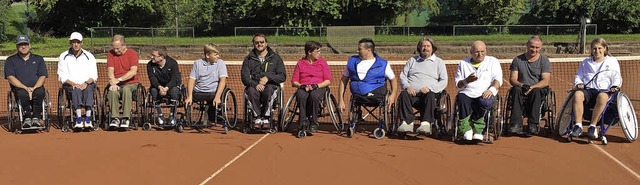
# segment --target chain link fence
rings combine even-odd
[[[89,29],[90,31],[90,39],[89,43],[94,46],[93,42],[100,43],[106,43],[102,40],[110,40],[114,34],[119,34],[123,35],[127,38],[127,42],[131,43],[152,45],[161,44],[167,44],[176,43],[174,42],[177,38],[183,41],[187,38],[191,38],[192,41],[195,42],[195,33],[193,27],[173,28],[152,28],[130,27],[93,27]],[[150,38],[152,40],[144,39],[146,43],[140,43],[142,39],[138,40],[134,39],[139,37]]]

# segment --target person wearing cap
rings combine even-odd
[[[110,127],[128,128],[130,123],[132,104],[133,92],[137,87],[139,79],[137,72],[139,62],[137,53],[135,50],[129,49],[127,47],[124,36],[118,34],[112,37],[112,45],[113,49],[108,52],[107,57],[107,66],[109,82],[108,102],[110,106],[111,118],[113,118],[109,124]],[[122,114],[119,113],[120,103],[120,99],[122,99]]]
[[[40,127],[43,125],[42,114],[43,109],[42,105],[46,92],[44,86],[45,79],[48,75],[45,62],[42,56],[31,53],[30,39],[25,35],[21,35],[16,38],[16,47],[18,51],[15,55],[8,57],[5,62],[4,73],[5,77],[9,82],[11,90],[20,104],[22,108],[21,114],[23,118],[23,128]]]
[[[456,102],[459,108],[459,125],[458,134],[463,136],[463,140],[483,140],[483,130],[485,126],[484,116],[484,112],[490,109],[494,101],[499,89],[502,84],[502,70],[499,61],[494,57],[490,56],[486,56],[486,46],[484,42],[480,41],[475,41],[471,46],[470,51],[471,57],[465,59],[460,62],[455,77],[455,83],[459,91],[456,97]]]
[[[93,95],[96,84],[95,83],[98,77],[96,60],[93,54],[86,50],[82,49],[83,41],[83,36],[77,32],[73,32],[70,36],[69,40],[70,48],[66,51],[62,52],[59,57],[58,70],[58,78],[66,92],[71,94],[71,106],[72,110],[75,110],[76,116],[74,127],[75,129],[88,128],[93,128],[92,119]],[[82,113],[83,106],[85,109],[86,117],[83,118]]]

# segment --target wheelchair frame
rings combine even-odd
[[[209,128],[213,127],[217,125],[219,120],[222,120],[223,124],[222,125],[224,130],[223,133],[226,134],[230,131],[228,130],[235,128],[237,123],[237,104],[235,99],[235,95],[229,87],[225,87],[221,95],[221,106],[219,106],[214,110],[215,120],[213,124],[209,124],[208,114],[207,111],[210,107],[206,101],[198,102],[195,101],[191,104],[185,105],[185,116],[186,118],[184,122],[188,126],[200,132],[203,132],[202,128]],[[193,114],[194,109],[198,111],[197,116],[197,121],[193,121]],[[182,132],[184,128],[182,123],[178,125],[178,132]]]
[[[501,116],[501,97],[498,95],[496,95],[491,110],[487,110],[483,113],[483,117],[485,124],[483,131],[483,141],[481,142],[488,143],[493,143],[493,141],[498,140],[500,136],[501,129],[503,124]],[[457,103],[457,99],[454,99],[454,111],[452,111],[451,119],[451,123],[453,127],[452,132],[452,142],[456,142],[462,140],[458,134],[459,125],[459,106]]]
[[[337,103],[336,99],[331,92],[329,86],[327,86],[321,102],[318,114],[318,118],[329,116],[339,135],[342,130],[344,125],[341,111],[337,109]],[[284,119],[281,123],[280,130],[282,132],[287,132],[292,124],[295,117],[298,116],[299,120],[299,109],[297,97],[296,92],[294,92],[287,101],[286,105],[283,110],[284,114]],[[310,125],[302,126],[299,125],[296,136],[299,138],[303,138],[306,137],[308,133],[311,133],[308,127]],[[325,108],[328,108],[328,111],[326,112]]]
[[[439,139],[447,135],[449,131],[452,127],[448,123],[449,117],[451,113],[451,105],[450,96],[445,89],[439,93],[435,93],[436,95],[436,108],[434,116],[436,121],[435,123],[431,123],[432,130],[429,134]],[[398,110],[396,107],[393,114],[392,123],[389,128],[391,133],[396,133],[400,138],[406,139],[407,133],[398,133],[397,130],[401,121],[398,115]],[[414,108],[414,115],[420,114],[420,111]],[[420,120],[422,117],[422,115],[418,116],[417,115],[415,120]],[[418,133],[412,133],[415,134],[420,134]]]
[[[276,86],[276,90],[274,90],[275,98],[271,100],[273,103],[271,108],[271,115],[269,118],[269,130],[259,129],[253,129],[253,122],[254,116],[252,110],[249,105],[250,103],[248,100],[246,92],[246,86],[243,92],[243,122],[244,122],[242,130],[243,133],[250,133],[254,131],[266,131],[271,134],[277,133],[276,125],[282,125],[283,117],[284,113],[282,107],[284,103],[283,97],[284,95],[283,88],[284,90],[284,83],[280,83],[280,85]]]
[[[19,102],[14,93],[10,90],[8,91],[7,98],[8,104],[7,129],[11,132],[16,134],[20,134],[24,131],[41,131],[50,132],[50,125],[51,101],[49,91],[45,88],[45,95],[43,99],[43,105],[42,120],[44,120],[44,124],[39,127],[22,128],[22,124],[24,119],[22,115],[22,107]]]
[[[138,124],[142,123],[145,114],[144,102],[146,93],[144,87],[141,83],[137,83],[137,86],[132,93],[132,104],[133,102],[131,113],[131,117],[129,117],[130,123],[129,127],[124,130],[137,130]],[[110,111],[110,104],[108,100],[108,96],[110,85],[108,83],[104,90],[102,102],[104,102],[104,107],[101,108],[102,112],[102,118],[106,119],[103,123],[104,128],[105,132],[110,130],[110,125],[112,117]],[[118,109],[122,109],[122,100],[119,99],[121,107]]]
[[[63,86],[58,89],[58,108],[57,106],[58,125],[62,132],[68,132],[70,131],[75,132],[84,130],[85,129],[74,129],[73,127],[74,121],[73,116],[72,99],[70,99],[72,93],[67,91]],[[100,101],[102,97],[100,93],[100,89],[96,84],[94,87],[94,91],[93,95],[94,103],[92,109],[92,121],[93,127],[92,131],[98,131],[102,120],[101,107],[104,107],[104,102]],[[68,110],[69,115],[65,115],[66,110]]]
[[[546,133],[541,132],[543,136],[552,137],[556,131],[558,125],[555,123],[556,107],[556,99],[555,92],[550,88],[548,88],[548,91],[543,100],[540,109],[540,116],[539,121],[545,120],[545,124],[543,128],[547,130]],[[502,133],[498,133],[499,135],[504,134],[506,135],[510,133],[510,126],[511,110],[513,106],[513,102],[511,96],[511,88],[515,87],[511,87],[507,92],[505,97],[504,107],[505,105],[505,110],[503,116],[504,120],[503,121],[502,129]],[[523,127],[523,132],[525,128],[529,128],[527,127]]]

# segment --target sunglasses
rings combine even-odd
[[[267,42],[263,41],[255,41],[252,43],[257,44],[263,44]]]

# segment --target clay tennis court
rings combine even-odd
[[[321,126],[321,132],[299,140],[290,133],[262,134],[244,134],[235,130],[224,136],[221,128],[217,127],[209,133],[200,133],[190,130],[180,133],[172,131],[131,131],[127,132],[105,131],[74,133],[63,133],[58,129],[53,129],[49,132],[18,135],[0,130],[0,184],[247,184],[279,185],[283,184],[526,184],[640,184],[640,144],[627,142],[619,127],[612,128],[608,133],[609,145],[588,144],[582,139],[566,144],[563,139],[534,136],[529,138],[519,137],[503,137],[491,144],[461,145],[420,135],[417,139],[403,140],[395,138],[373,139],[369,129],[350,138],[333,133],[333,126],[326,123]],[[577,66],[577,62],[557,60],[552,63],[554,72],[551,87],[556,91],[559,110]],[[637,102],[640,97],[637,71],[639,58],[620,59],[624,82],[623,90],[632,100],[636,109],[640,108]],[[230,84],[240,105],[242,88],[239,82],[239,65],[231,64],[229,68]],[[56,66],[49,65],[50,74],[46,86],[53,98],[57,97],[57,76],[52,72]],[[344,66],[331,66],[335,82],[331,84],[332,94],[337,95],[337,79]],[[456,66],[451,64],[446,66],[451,80]],[[100,71],[99,87],[104,87],[106,76]],[[451,96],[456,96],[451,81],[447,90]],[[184,76],[190,69],[190,65],[180,65]],[[502,96],[509,86],[506,82],[500,90]],[[394,65],[393,69],[398,74],[403,65]],[[293,90],[285,88],[285,97],[289,97]],[[292,71],[293,65],[287,65],[287,72]],[[146,77],[144,66],[140,77]],[[3,102],[2,109],[5,116],[6,106]],[[503,69],[507,70],[508,64],[503,63]],[[290,87],[289,77],[285,87]],[[6,80],[0,86],[7,87]],[[6,102],[5,94],[1,101]]]

